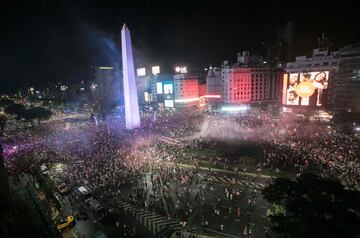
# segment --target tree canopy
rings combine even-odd
[[[17,116],[23,112],[25,110],[26,110],[25,106],[21,104],[12,104],[8,106],[4,109],[4,111],[5,113],[11,115],[17,115]]]
[[[40,120],[45,120],[49,119],[52,115],[51,111],[45,108],[41,107],[34,107],[27,109],[24,105],[20,104],[12,104],[8,106],[4,109],[5,114],[14,115],[16,116],[18,120],[23,119],[27,121],[30,121],[33,125],[33,120],[37,119],[40,124]]]
[[[282,178],[278,178],[270,185],[263,190],[264,198],[274,205],[268,210],[267,214],[271,221],[273,230],[287,237],[360,237],[360,194],[358,191],[346,190],[342,184],[338,181],[323,179],[316,175],[312,174],[303,174],[294,181]]]
[[[34,107],[23,111],[20,115],[20,117],[26,120],[31,121],[37,119],[40,124],[41,119],[42,120],[46,120],[50,118],[52,114],[52,112],[42,107]]]
[[[7,98],[3,98],[1,99],[0,100],[0,106],[4,107],[7,106],[14,104],[16,103],[12,100]]]

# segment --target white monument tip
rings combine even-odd
[[[122,29],[123,30],[129,30],[126,24],[127,23],[124,23]]]

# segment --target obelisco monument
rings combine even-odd
[[[137,92],[137,88],[135,79],[135,75],[133,59],[132,48],[130,33],[129,29],[127,27],[125,23],[121,31],[122,51],[123,78],[124,99],[125,109],[125,115],[126,129],[132,130],[140,126],[140,118],[138,101]]]

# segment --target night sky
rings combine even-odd
[[[326,6],[311,6],[299,1],[297,6],[286,6],[282,3],[251,1],[170,1],[166,4],[154,1],[123,3],[125,1],[74,1],[57,1],[53,0],[31,1],[6,0],[1,2],[0,11],[1,36],[0,41],[0,69],[1,91],[9,91],[30,85],[44,85],[48,82],[78,82],[88,79],[89,64],[106,65],[117,61],[121,64],[120,39],[121,27],[125,21],[131,30],[136,66],[158,64],[164,67],[179,64],[186,64],[193,68],[214,65],[220,65],[223,60],[235,61],[237,52],[245,50],[262,53],[263,48],[273,43],[276,38],[276,29],[279,24],[289,21],[294,21],[295,55],[302,55],[310,53],[312,48],[317,47],[317,39],[324,31],[335,49],[343,45],[359,42],[359,19],[356,6],[347,5],[342,7],[335,6],[329,1]]]

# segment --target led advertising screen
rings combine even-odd
[[[174,100],[164,100],[165,107],[174,107]]]
[[[187,67],[185,66],[178,66],[176,67],[175,68],[175,72],[178,73],[185,73],[183,74],[187,73]]]
[[[329,71],[316,71],[318,72],[295,73],[289,73],[289,75],[285,74],[283,80],[283,104],[287,105],[310,106],[323,106],[326,102],[327,96],[329,75]]]
[[[144,92],[144,98],[145,102],[150,102],[150,97],[148,92]]]
[[[164,84],[164,94],[173,94],[173,84]]]
[[[162,86],[162,82],[157,82],[156,86],[157,88],[157,94],[162,94],[163,93]]]
[[[145,76],[146,74],[146,69],[144,68],[137,68],[137,76]]]
[[[153,66],[152,69],[152,74],[155,75],[159,74],[160,72],[160,67],[158,66]]]

